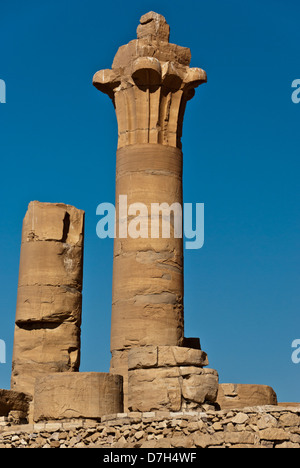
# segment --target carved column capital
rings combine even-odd
[[[182,127],[185,108],[187,101],[193,97],[195,88],[206,81],[206,72],[200,68],[189,68],[191,56],[189,49],[169,43],[169,26],[163,16],[153,12],[149,12],[141,17],[137,32],[138,38],[119,48],[113,62],[112,69],[100,70],[93,76],[93,83],[96,88],[109,95],[115,106],[118,123],[118,148],[135,144],[154,143],[181,148]]]

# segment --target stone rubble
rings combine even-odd
[[[278,404],[276,392],[271,387],[266,385],[244,384],[224,383],[219,384],[217,402],[222,409],[241,408],[248,406],[276,405]]]
[[[164,412],[124,413],[105,416],[98,420],[85,419],[77,420],[67,420],[16,426],[11,424],[8,417],[0,417],[0,448],[155,448],[266,448],[300,448],[300,407],[257,406],[244,408],[240,410],[230,410],[198,412],[194,411],[186,412]]]

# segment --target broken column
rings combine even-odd
[[[111,98],[115,108],[118,124],[118,143],[116,167],[116,236],[114,246],[112,313],[111,334],[111,372],[124,375],[125,409],[127,406],[128,352],[131,348],[151,345],[164,346],[185,346],[183,303],[183,258],[182,219],[177,217],[182,209],[182,162],[181,139],[184,113],[187,101],[193,97],[195,88],[206,81],[206,74],[201,68],[190,68],[191,53],[189,49],[169,43],[169,26],[163,16],[150,12],[141,17],[136,39],[119,48],[111,68],[97,72],[93,79],[94,86]],[[169,233],[163,234],[163,221],[169,219]],[[161,215],[153,223],[153,203]],[[132,222],[139,225],[139,234],[136,229],[129,233]]]
[[[11,389],[33,395],[35,380],[37,376],[55,372],[70,372],[79,370],[80,358],[80,334],[82,303],[83,246],[84,228],[84,212],[69,205],[61,204],[42,203],[35,201],[30,203],[23,224],[15,328],[12,367]]]

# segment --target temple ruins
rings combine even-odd
[[[120,217],[118,207],[121,196],[138,212],[140,204],[149,208],[154,203],[161,208],[166,204],[170,207],[183,205],[182,173],[183,155],[181,140],[184,116],[188,101],[193,98],[196,88],[207,81],[205,70],[190,67],[191,53],[189,49],[169,42],[170,28],[163,16],[151,11],[141,17],[137,30],[137,38],[120,47],[115,56],[111,69],[96,71],[92,84],[110,98],[115,109],[118,126],[118,144],[116,154],[116,236],[114,241],[111,330],[111,355],[110,372],[80,372],[80,336],[82,312],[82,291],[84,248],[84,211],[62,203],[31,202],[23,222],[12,366],[11,390],[0,390],[0,416],[13,418],[14,423],[87,419],[100,420],[110,414],[132,414],[160,412],[200,413],[262,405],[278,406],[276,394],[272,388],[264,385],[219,384],[218,370],[208,368],[209,360],[197,337],[184,337],[184,257],[183,238],[175,235],[174,218],[170,225],[170,236],[150,235],[161,232],[162,212],[155,220],[148,214],[141,226],[145,234],[134,239],[123,230],[133,212]]]

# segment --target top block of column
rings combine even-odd
[[[63,285],[74,288],[81,292],[82,286],[82,268],[83,246],[84,212],[72,206],[58,203],[42,203],[34,201],[29,204],[27,212],[23,222],[19,280],[19,286],[50,285],[54,286]]]
[[[189,48],[179,46],[169,42],[169,36],[170,28],[163,16],[154,12],[149,12],[141,17],[137,30],[137,38],[120,47],[113,61],[112,68],[98,71],[93,78],[93,83],[96,88],[110,96],[115,107],[118,123],[118,149],[129,145],[149,143],[181,148],[182,127],[185,108],[187,101],[193,97],[195,88],[206,81],[206,72],[200,68],[190,68],[191,53]]]

